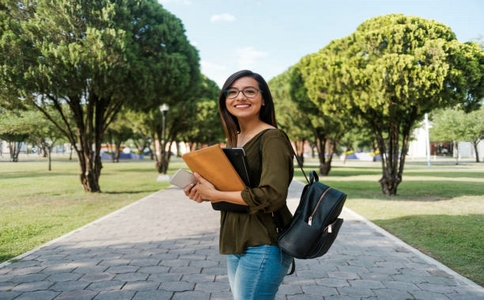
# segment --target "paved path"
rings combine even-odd
[[[19,257],[14,263],[0,265],[0,299],[77,299],[211,299],[231,299],[224,257],[218,254],[218,237],[219,215],[209,205],[198,204],[187,200],[179,188],[171,187],[163,191],[156,193],[73,232]],[[417,251],[349,210],[345,209],[343,215],[345,222],[332,249],[322,258],[310,260],[297,260],[296,274],[286,277],[276,299],[484,299],[484,289]],[[301,182],[295,182],[291,186],[289,204],[294,210],[302,186]]]

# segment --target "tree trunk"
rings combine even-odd
[[[167,174],[169,160],[166,153],[165,152],[162,156],[160,153],[159,159],[156,163],[156,170],[157,170],[159,174]]]
[[[100,187],[98,183],[98,178],[93,175],[95,175],[93,171],[88,171],[88,172],[80,174],[80,179],[84,189],[87,192],[93,192],[91,193],[97,192],[101,192]]]
[[[318,153],[318,155],[320,167],[319,166],[320,171],[320,175],[327,174],[324,166],[326,162],[325,153],[326,143],[326,139],[324,135],[322,136],[317,136],[316,139],[316,146]]]
[[[475,153],[476,162],[478,163],[480,162],[478,148],[479,141],[474,141],[473,144],[474,149]]]
[[[10,153],[11,161],[14,162],[18,162],[19,158],[19,154],[22,146],[22,142],[9,142]]]
[[[320,162],[319,171],[320,169],[320,175],[323,176],[328,176],[331,169],[331,165],[334,152],[334,148],[335,149],[338,142],[336,139],[333,139],[329,140],[326,135],[322,136],[324,137],[318,138],[318,147]],[[326,157],[326,150],[328,154]]]
[[[397,171],[397,162],[395,158],[391,159],[391,155],[386,155],[385,153],[381,153],[382,161],[382,172],[383,174],[381,179],[379,180],[383,194],[389,196],[397,194],[397,188],[401,181],[401,177]]]
[[[46,149],[48,161],[48,171],[51,171],[52,169],[52,159],[51,155],[52,151],[52,146],[48,147]]]
[[[115,141],[115,145],[113,161],[115,163],[119,163],[120,156],[121,150],[120,152],[121,144],[123,142],[119,141]]]
[[[172,140],[168,145],[168,147],[167,147],[166,143],[162,143],[165,144],[161,146],[162,148],[160,152],[160,158],[157,162],[156,167],[159,174],[167,174],[170,159],[171,155],[171,151],[169,149],[171,149],[173,142]],[[168,148],[167,152],[166,148]]]
[[[382,165],[383,177],[379,180],[383,194],[388,196],[397,195],[397,189],[402,180],[405,161],[410,136],[410,132],[412,127],[411,124],[403,124],[393,123],[389,125],[388,134],[388,144],[387,145],[380,131],[378,131],[377,138],[377,143],[381,150]],[[402,137],[402,144],[399,150],[399,145],[400,137]],[[401,125],[401,131],[399,130]]]
[[[379,180],[383,194],[388,196],[397,194],[397,188],[401,180],[401,175],[398,171],[398,162],[399,154],[398,156],[399,130],[399,125],[395,123],[391,123],[388,129],[388,143],[386,143],[382,133],[381,129],[377,128],[376,133],[377,144],[379,145],[382,164],[382,178]]]
[[[454,152],[453,154],[455,158],[455,164],[458,165],[459,163],[459,159],[460,153],[459,155],[459,150],[458,146],[459,146],[458,142],[454,141]]]
[[[297,141],[295,142],[296,150],[296,155],[299,162],[303,167],[304,163],[304,148],[305,140],[303,140],[298,143]]]
[[[87,148],[83,147],[78,154],[81,173],[80,171],[80,180],[85,192],[101,192],[99,184],[99,172],[100,168],[96,165],[94,155],[95,152],[90,150],[91,147]]]
[[[401,182],[401,179],[397,177],[385,176],[385,175],[379,180],[383,194],[388,196],[395,195],[397,194],[397,190],[398,186]]]
[[[82,112],[81,106],[76,107],[77,137],[77,143],[78,147],[74,145],[79,158],[80,172],[80,180],[83,187],[86,192],[96,193],[101,191],[99,183],[100,173],[101,175],[102,164],[100,155],[101,147],[104,135],[104,126],[105,122],[104,117],[104,110],[106,105],[101,98],[96,98],[95,100],[91,99],[90,104],[86,106],[86,111]],[[86,119],[84,123],[82,116],[85,115]],[[95,95],[92,96],[94,99]]]
[[[329,173],[331,169],[331,162],[326,161],[326,162],[322,164],[321,163],[319,167],[320,173],[320,175],[325,176],[327,176]]]

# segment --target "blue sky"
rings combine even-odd
[[[163,7],[183,21],[189,41],[200,51],[202,73],[221,86],[229,75],[241,69],[250,69],[262,75],[267,81],[283,72],[296,63],[305,55],[316,52],[328,44],[331,40],[344,37],[355,31],[358,25],[370,18],[391,13],[400,13],[438,21],[450,27],[456,34],[459,41],[464,42],[484,37],[484,1],[479,0],[300,0],[159,0]]]

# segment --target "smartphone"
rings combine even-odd
[[[193,174],[183,169],[179,169],[173,176],[170,180],[170,183],[174,185],[184,189],[187,186],[192,183],[197,183],[197,181]]]

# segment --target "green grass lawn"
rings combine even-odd
[[[484,165],[470,162],[455,165],[452,160],[434,163],[430,169],[424,162],[407,162],[402,182],[398,189],[398,195],[390,197],[383,196],[378,181],[381,176],[381,163],[349,162],[345,165],[338,161],[333,162],[333,167],[329,177],[320,177],[320,180],[349,194],[346,206],[418,249],[480,285],[484,285],[484,241],[481,229],[484,223]],[[54,156],[51,172],[47,171],[47,161],[36,157],[22,157],[18,163],[12,163],[0,158],[0,262],[10,259],[168,186],[167,182],[156,182],[155,162],[146,159],[139,161],[123,161],[119,163],[104,162],[100,182],[102,193],[90,194],[84,192],[79,180],[77,162]],[[179,167],[186,167],[179,158],[175,158],[170,165],[169,174],[173,174]],[[305,170],[317,169],[317,163],[309,158]],[[302,173],[296,169],[296,178],[303,180]]]
[[[135,162],[125,161],[118,163],[104,162],[100,182],[102,193],[96,193],[92,194],[84,192],[79,177],[79,167],[77,162],[53,156],[52,171],[47,171],[47,160],[34,157],[21,157],[20,161],[16,163],[0,161],[0,231],[0,262],[7,260],[82,226],[107,214],[168,186],[170,184],[156,181],[157,175],[154,162],[148,160]]]

